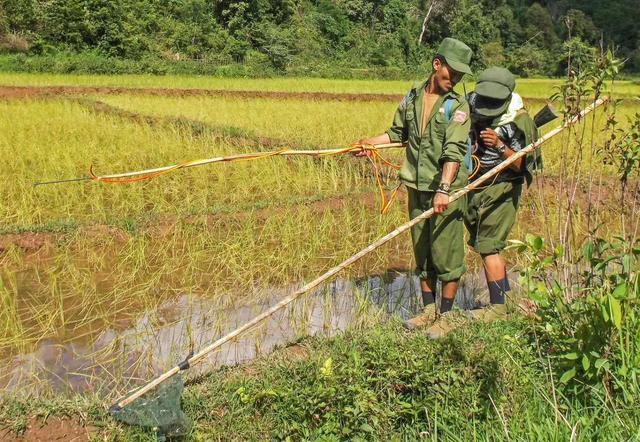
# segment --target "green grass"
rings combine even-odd
[[[448,441],[489,440],[635,440],[640,419],[637,409],[605,406],[602,398],[593,397],[589,404],[577,401],[550,377],[547,360],[538,355],[527,323],[520,320],[489,325],[478,324],[463,328],[443,341],[432,342],[422,333],[407,333],[395,323],[373,329],[351,331],[332,339],[307,339],[298,344],[297,353],[284,349],[243,367],[220,370],[196,379],[183,392],[182,407],[194,425],[186,440],[266,440],[290,438],[294,440],[444,440]],[[99,426],[98,436],[114,440],[155,440],[155,432],[117,425],[105,415],[104,401],[90,396],[85,398],[30,401],[15,399],[4,402],[0,409],[0,423],[20,431],[28,415],[52,415],[83,416],[87,423]]]

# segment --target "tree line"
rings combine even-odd
[[[431,55],[442,37],[453,36],[467,43],[475,52],[473,64],[476,70],[488,65],[504,65],[520,76],[560,76],[566,69],[569,54],[575,67],[601,47],[615,49],[620,57],[627,59],[626,72],[640,72],[640,10],[636,0],[550,0],[546,1],[512,0],[120,0],[0,0],[0,57],[5,59],[0,65],[18,69],[49,70],[61,65],[59,60],[76,60],[63,65],[68,70],[106,71],[175,70],[172,66],[196,73],[227,69],[230,73],[350,76],[372,72],[392,77],[407,77],[428,69]]]

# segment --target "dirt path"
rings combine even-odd
[[[171,88],[144,88],[110,87],[72,86],[32,86],[26,87],[0,85],[0,99],[17,99],[42,96],[59,95],[83,95],[92,94],[115,95],[143,95],[173,97],[195,97],[199,96],[210,97],[227,97],[247,99],[265,98],[270,99],[289,99],[335,101],[372,101],[397,102],[402,99],[403,95],[366,93],[361,94],[345,93],[313,92],[252,91],[244,90],[187,89]]]
[[[236,146],[275,147],[291,144],[283,140],[259,136],[245,129],[231,126],[216,126],[204,122],[183,117],[165,117],[148,115],[123,109],[104,102],[86,97],[71,99],[94,113],[120,118],[129,122],[155,127],[172,127],[190,132],[192,136],[210,135],[224,139]]]
[[[72,441],[77,442],[90,440],[98,436],[98,428],[90,425],[85,425],[77,420],[68,418],[51,417],[47,419],[42,419],[35,417],[31,417],[28,421],[24,433],[18,435],[6,429],[0,431],[0,440],[8,442],[37,442],[60,441]]]
[[[68,95],[87,95],[91,94],[112,95],[142,95],[168,97],[215,97],[249,99],[257,99],[262,98],[284,100],[292,99],[303,100],[352,102],[389,102],[398,103],[404,96],[400,94],[366,93],[295,92],[272,91],[228,90],[206,89],[156,88],[110,87],[76,86],[6,86],[0,85],[0,99],[21,99],[45,96]],[[545,103],[546,99],[524,97],[527,103]]]

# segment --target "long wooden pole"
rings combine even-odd
[[[137,171],[115,174],[92,177],[84,177],[52,181],[34,183],[34,186],[86,181],[92,180],[97,181],[123,179],[146,175],[157,174],[171,170],[200,166],[214,163],[236,161],[254,159],[263,157],[282,156],[323,156],[335,154],[346,153],[350,151],[357,151],[362,149],[369,150],[387,149],[404,147],[403,143],[389,143],[370,146],[333,149],[309,150],[298,150],[288,149],[279,151],[269,152],[247,153],[192,161],[184,163]]]
[[[429,209],[414,219],[402,225],[312,281],[277,303],[242,326],[207,346],[189,358],[184,363],[174,367],[138,390],[114,404],[112,409],[119,410],[153,389],[182,370],[199,362],[209,353],[242,334],[288,305],[303,294],[309,291],[397,236],[406,231],[416,224],[433,216],[433,209]],[[566,128],[576,123],[586,115],[605,102],[607,97],[596,101],[572,118],[513,155],[494,168],[463,188],[453,193],[450,198],[450,203],[464,196],[471,191],[479,187],[491,178],[515,162],[533,151]]]

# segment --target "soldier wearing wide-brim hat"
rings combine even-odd
[[[391,126],[385,134],[356,142],[362,145],[370,145],[397,142],[407,143],[406,154],[399,177],[408,190],[409,215],[412,219],[432,208],[437,215],[412,227],[412,238],[417,271],[421,281],[422,296],[425,309],[424,313],[406,324],[411,328],[430,324],[435,320],[436,314],[434,294],[437,280],[442,281],[442,300],[440,306],[441,314],[451,309],[461,275],[465,272],[464,257],[465,251],[463,217],[465,209],[465,200],[461,199],[449,204],[449,193],[465,186],[468,180],[467,169],[460,166],[464,159],[470,126],[469,107],[465,99],[452,90],[465,74],[470,74],[471,49],[461,41],[446,37],[441,43],[432,61],[432,72],[427,80],[416,82],[401,102],[396,112]]]
[[[467,210],[465,216],[465,223],[470,235],[469,245],[482,256],[489,289],[491,307],[473,312],[474,316],[480,319],[494,319],[505,314],[505,296],[510,289],[504,261],[500,253],[505,247],[507,239],[515,220],[524,181],[532,178],[527,167],[528,163],[526,159],[520,159],[498,175],[488,184],[467,194]],[[468,97],[472,118],[471,142],[480,165],[479,176],[492,169],[506,159],[537,139],[537,130],[533,121],[524,108],[521,97],[515,93],[515,77],[507,69],[499,67],[491,67],[479,74],[475,89]]]

